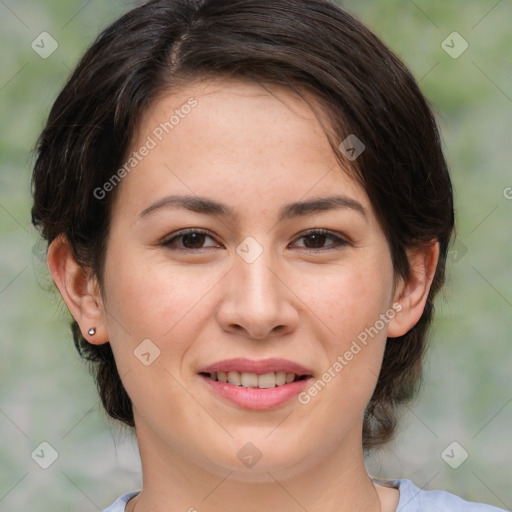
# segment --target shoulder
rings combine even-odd
[[[400,496],[397,511],[404,512],[430,512],[434,510],[437,512],[504,512],[503,510],[486,504],[467,501],[455,495],[443,490],[433,490],[429,491],[418,488],[413,482],[407,479],[385,480],[373,479],[374,482],[381,485],[394,487],[399,489]]]
[[[138,494],[138,490],[137,492],[131,492],[124,495],[119,498],[111,505],[102,511],[105,512],[124,512],[125,510],[126,504],[131,498],[137,494]]]

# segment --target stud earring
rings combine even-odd
[[[96,329],[97,328],[93,327],[88,330],[88,334],[91,336],[95,335],[96,331]]]

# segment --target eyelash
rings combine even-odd
[[[294,240],[299,240],[314,235],[318,235],[325,236],[335,241],[328,246],[319,248],[314,248],[300,247],[309,252],[324,252],[328,250],[333,250],[350,244],[349,242],[332,232],[324,229],[312,229],[303,233]],[[175,241],[184,237],[185,236],[192,234],[204,235],[213,239],[215,238],[207,231],[196,228],[191,228],[179,232],[175,234],[170,238],[162,243],[163,246],[169,249],[180,252],[186,252],[186,253],[203,251],[209,247],[195,248],[197,249],[171,247]]]

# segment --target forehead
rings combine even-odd
[[[292,141],[320,150],[317,139],[327,139],[319,121],[328,122],[321,119],[317,100],[310,93],[300,91],[304,97],[300,97],[294,90],[280,86],[230,79],[210,78],[194,82],[169,94],[159,96],[142,116],[136,138],[141,139],[152,133],[159,138],[159,133],[163,128],[164,143],[182,142],[185,137],[191,145],[199,141],[213,145],[213,149],[221,150],[225,146],[229,146],[232,153],[238,149],[251,146],[255,143],[265,143],[268,151],[279,142]],[[233,142],[239,142],[241,147],[234,147]],[[196,105],[188,108],[187,103]]]
[[[121,184],[122,195],[141,209],[150,197],[154,198],[166,191],[222,197],[224,201],[242,199],[239,195],[242,189],[253,191],[252,200],[270,200],[286,194],[298,199],[309,194],[315,196],[342,187],[345,194],[356,196],[359,201],[367,202],[366,194],[340,164],[330,145],[324,130],[328,124],[313,96],[304,92],[306,101],[291,89],[242,81],[211,79],[197,82],[157,98],[143,115],[127,158],[138,152],[140,157]]]

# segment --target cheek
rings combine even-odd
[[[380,267],[381,271],[373,271],[372,265],[361,265],[353,264],[323,277],[313,279],[303,293],[308,297],[307,304],[325,323],[330,329],[332,345],[341,348],[355,338],[367,328],[372,327],[382,314],[389,308],[389,300],[392,290],[392,278],[391,271],[387,272],[385,263]]]
[[[223,276],[220,272],[207,272],[198,268],[173,265],[159,257],[155,257],[146,250],[145,254],[137,251],[120,253],[110,252],[105,268],[106,307],[110,340],[119,365],[131,364],[134,350],[145,339],[151,340],[159,349],[163,355],[168,354],[170,359],[177,360],[175,356],[185,351],[195,338],[204,318],[209,316],[208,305],[209,292]]]
[[[325,414],[337,414],[340,410],[357,412],[362,412],[372,394],[376,384],[386,343],[388,321],[381,320],[381,316],[388,311],[392,285],[391,264],[384,261],[380,266],[354,264],[321,279],[316,279],[315,287],[310,286],[308,305],[311,305],[311,309],[323,322],[323,347],[326,358],[323,362],[324,372],[320,377],[320,382],[316,387],[318,391],[312,390],[312,402],[316,400],[316,394],[331,397],[327,400],[318,400],[315,407],[326,408]],[[331,408],[331,404],[336,404],[335,409]],[[349,421],[350,413],[345,420]]]
[[[183,404],[189,404],[191,398],[184,392],[181,383],[183,379],[182,368],[187,352],[200,337],[201,331],[211,315],[210,291],[222,276],[194,269],[162,262],[146,253],[141,259],[136,251],[132,254],[126,252],[122,255],[113,252],[105,267],[105,285],[107,300],[106,306],[110,341],[118,370],[126,390],[138,412],[150,419],[154,411],[160,410],[162,401],[172,408],[174,415],[189,414]]]

